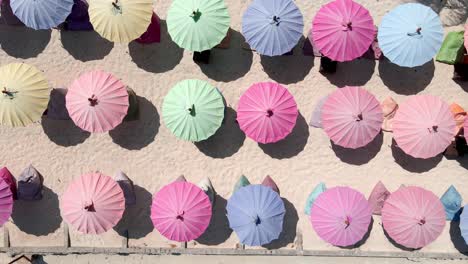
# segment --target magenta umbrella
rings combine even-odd
[[[360,241],[368,231],[371,222],[372,210],[368,202],[365,198],[363,194],[349,187],[334,187],[320,194],[313,204],[311,209],[310,220],[315,231],[323,240],[336,246],[344,247],[353,245]]]
[[[119,79],[108,73],[101,71],[92,71],[82,75],[71,84],[66,95],[66,107],[71,118],[77,126],[86,131],[94,133],[99,133],[106,132],[113,129],[122,122],[127,113],[129,105],[128,93],[125,86]]]
[[[239,101],[237,112],[237,120],[240,127],[248,137],[262,144],[273,143],[283,139],[291,133],[296,123],[298,112],[297,105],[293,97],[287,89],[279,84],[271,82],[255,83],[242,95]]]
[[[386,201],[382,210],[382,221],[383,227],[390,237],[397,243],[408,248],[418,249],[423,247],[434,241],[442,232],[444,228],[446,215],[442,204],[436,195],[429,191],[419,187],[410,186],[400,188],[392,194]]]
[[[10,186],[4,179],[0,179],[0,226],[4,226],[2,225],[7,222],[10,217],[12,213],[13,207],[13,195],[10,189]]]
[[[335,90],[327,99],[322,108],[322,122],[323,128],[332,141],[336,144],[342,147],[356,149],[364,146],[371,142],[380,132],[383,121],[383,115],[382,110],[378,101],[373,95],[363,88],[346,86],[346,87]]]
[[[319,10],[312,23],[312,33],[313,39],[321,53],[333,60],[342,62],[345,61],[350,61],[360,57],[368,50],[375,38],[376,31],[374,23],[369,11],[359,4],[351,0],[336,0],[325,5]]]
[[[407,154],[417,158],[421,158],[425,159],[434,157],[443,152],[450,144],[455,134],[456,128],[456,124],[448,104],[437,97],[429,95],[416,95],[410,97],[405,103],[401,104],[394,118],[393,125],[393,130],[394,138],[398,146]]]
[[[155,227],[162,235],[171,240],[181,242],[187,242],[198,238],[204,233],[210,223],[212,212],[212,207],[209,198],[202,189],[191,183],[185,182],[177,181],[163,187],[159,192],[154,195],[151,210],[151,219]]]
[[[87,234],[99,234],[104,232],[115,226],[120,220],[123,214],[125,207],[125,201],[123,192],[119,185],[111,177],[98,173],[90,173],[81,176],[70,184],[63,195],[61,201],[61,212],[65,221],[73,226],[80,232]]]

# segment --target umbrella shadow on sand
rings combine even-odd
[[[68,147],[71,146],[75,146],[84,142],[90,135],[90,133],[81,129],[74,124],[72,120],[53,120],[43,116],[41,124],[44,132],[51,141],[60,146]]]
[[[44,236],[54,232],[60,227],[62,220],[60,212],[58,195],[48,188],[43,185],[43,196],[41,200],[33,201],[25,201],[19,200],[15,201],[13,209],[12,218],[15,225],[23,232],[37,236]]]
[[[286,211],[284,217],[283,225],[283,229],[278,239],[275,240],[270,243],[262,246],[265,248],[270,250],[273,249],[278,249],[286,246],[292,243],[294,243],[296,236],[297,224],[299,219],[297,211],[292,203],[287,200],[286,198],[282,198]]]
[[[344,247],[340,247],[340,248],[347,249],[353,249],[358,248],[365,244],[365,243],[368,239],[369,238],[373,228],[374,221],[372,217],[371,216],[371,220],[367,231],[364,235],[362,239],[357,242],[356,244],[349,246]]]
[[[379,75],[385,85],[391,90],[398,94],[407,95],[411,95],[416,94],[421,91],[425,89],[431,82],[434,76],[435,67],[433,59],[422,66],[411,68],[401,67],[385,59],[379,62]]]
[[[153,142],[159,130],[160,124],[160,117],[156,108],[150,101],[143,97],[137,95],[137,99],[139,104],[139,119],[134,121],[125,121],[114,129],[108,132],[113,142],[123,148],[131,150],[139,150],[147,146]]]
[[[227,200],[220,196],[216,194],[215,202],[211,219],[210,223],[208,227],[204,233],[195,241],[198,243],[204,245],[218,245],[224,243],[231,235],[233,230],[229,226],[228,217],[227,219],[226,210]]]
[[[322,73],[332,84],[338,87],[351,86],[364,86],[372,77],[375,70],[376,61],[372,59],[359,58],[352,61],[346,62],[339,62],[337,66],[337,71],[332,74]]]
[[[240,32],[230,29],[230,47],[226,49],[222,49],[216,48],[211,50],[210,63],[206,64],[198,64],[203,73],[212,80],[227,82],[236,80],[248,73],[251,67],[253,59],[253,52],[250,50],[242,48],[242,44],[245,43],[245,39]]]
[[[264,153],[275,159],[280,159],[291,158],[297,155],[302,151],[303,151],[308,141],[309,135],[309,126],[303,115],[299,112],[295,127],[289,135],[284,139],[278,142],[269,144],[258,144]]]
[[[151,213],[152,195],[145,189],[137,185],[134,185],[134,189],[137,203],[126,208],[121,220],[113,229],[120,235],[124,237],[128,237],[130,239],[136,239],[144,237],[153,231],[154,227],[150,217]]]
[[[292,55],[287,55],[271,57],[267,56],[261,56],[261,64],[266,74],[273,80],[279,83],[286,84],[296,83],[303,80],[307,76],[314,65],[314,57],[307,56],[303,56],[301,47],[303,46],[304,41],[309,41],[302,37],[298,44],[294,49]]]
[[[168,33],[167,28],[166,21],[161,19],[160,21],[161,35],[161,43],[141,44],[135,41],[129,42],[129,53],[134,63],[140,68],[148,72],[157,73],[161,73],[169,71],[176,67],[183,57],[183,50],[173,41]]]
[[[468,246],[461,234],[461,231],[459,226],[460,222],[461,221],[450,221],[450,237],[452,242],[454,246],[460,253],[468,256]],[[463,207],[457,214],[459,220],[459,215],[463,212]]]
[[[200,142],[196,142],[195,145],[199,150],[207,156],[214,158],[224,158],[229,157],[237,153],[244,143],[246,136],[241,130],[236,120],[237,114],[235,110],[230,107],[226,107],[225,117],[221,126],[215,134],[211,137],[206,140]]]
[[[371,160],[380,152],[383,141],[383,134],[381,131],[369,144],[363,147],[356,149],[345,148],[341,146],[335,144],[331,140],[331,147],[335,154],[340,160],[349,164],[356,165],[362,165],[367,163]]]
[[[49,42],[51,38],[51,30],[37,30],[31,29],[27,27],[21,26],[0,26],[0,45],[2,50],[10,56],[17,58],[25,59],[30,58],[36,57],[45,49]]]
[[[396,141],[392,138],[392,146],[391,144],[392,155],[396,163],[400,165],[404,169],[411,172],[420,173],[429,171],[434,168],[439,164],[442,159],[442,153],[432,158],[427,159],[423,159],[415,158],[405,153],[402,149],[397,146]]]
[[[102,37],[95,31],[71,31],[61,30],[60,35],[63,48],[75,59],[83,62],[102,59],[111,52],[115,44]]]

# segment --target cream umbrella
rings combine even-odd
[[[21,63],[14,63],[0,67],[0,87],[1,91],[0,100],[0,124],[14,127],[25,126],[39,120],[47,107],[49,99],[50,93],[49,87],[44,75],[36,67]]]
[[[111,41],[121,43],[127,43],[140,37],[144,33],[145,33],[151,21],[151,18],[153,13],[152,0],[91,0],[89,3],[89,10],[90,20],[96,32],[105,38]]]

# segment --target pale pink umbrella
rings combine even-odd
[[[297,120],[298,112],[297,105],[291,93],[284,87],[277,83],[268,82],[254,84],[242,95],[239,101],[237,112],[237,120],[240,127],[248,137],[262,144],[273,143],[283,139],[292,132]]]
[[[364,146],[371,142],[380,132],[383,121],[383,114],[378,100],[370,93],[363,88],[347,86],[346,87],[335,90],[327,99],[322,108],[322,121],[323,129],[335,144],[347,148],[357,149]]]
[[[7,222],[11,215],[13,208],[13,195],[10,189],[10,185],[3,179],[0,179],[0,226],[4,226],[2,225]]]
[[[332,245],[344,247],[353,245],[362,240],[366,233],[368,232],[371,221],[372,213],[371,207],[363,194],[349,187],[335,187],[325,191],[315,200],[311,209],[310,220],[315,231],[321,238]]]
[[[429,191],[419,187],[410,186],[400,188],[396,191],[387,199],[382,210],[382,221],[383,227],[387,233],[396,243],[408,248],[418,249],[427,245],[435,240],[442,232],[444,228],[446,215],[442,204],[436,195]]]
[[[151,219],[155,227],[162,235],[171,240],[181,242],[187,242],[198,238],[204,233],[210,223],[212,212],[212,206],[209,198],[202,189],[192,183],[180,181],[177,181],[163,187],[159,192],[154,195],[151,210]]]
[[[464,135],[467,142],[468,142],[468,117],[465,117],[464,124],[464,129],[463,127],[464,133]]]
[[[468,22],[465,26],[464,41],[465,47],[468,52]]]
[[[421,158],[425,159],[434,157],[443,152],[450,144],[455,134],[456,128],[456,124],[448,104],[437,97],[429,95],[416,95],[410,97],[407,101],[400,106],[394,118],[393,125],[393,132],[394,138],[398,146],[407,154],[417,158]]]
[[[111,130],[121,123],[127,113],[129,105],[128,93],[124,84],[119,79],[108,73],[101,71],[92,71],[82,75],[71,84],[66,95],[66,107],[71,118],[77,126],[86,131],[100,133]]]
[[[369,11],[359,4],[351,0],[336,0],[325,5],[318,11],[312,23],[312,36],[314,41],[322,54],[335,61],[350,61],[360,57],[368,50],[375,38],[376,31],[374,23]]]
[[[70,184],[63,195],[61,201],[61,212],[65,221],[70,224],[80,232],[87,234],[99,234],[104,232],[115,226],[121,220],[125,207],[125,200],[123,192],[118,183],[108,176],[98,173],[90,173],[81,176]]]

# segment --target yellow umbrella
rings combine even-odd
[[[0,87],[1,91],[0,98],[0,124],[14,127],[21,126],[25,126],[39,120],[47,107],[50,94],[48,83],[42,73],[36,68],[32,66],[20,63],[15,63],[0,67]]]
[[[91,0],[89,3],[89,10],[90,20],[96,32],[110,41],[122,43],[127,43],[140,37],[144,33],[145,33],[151,21],[152,13],[153,13],[152,0]]]

